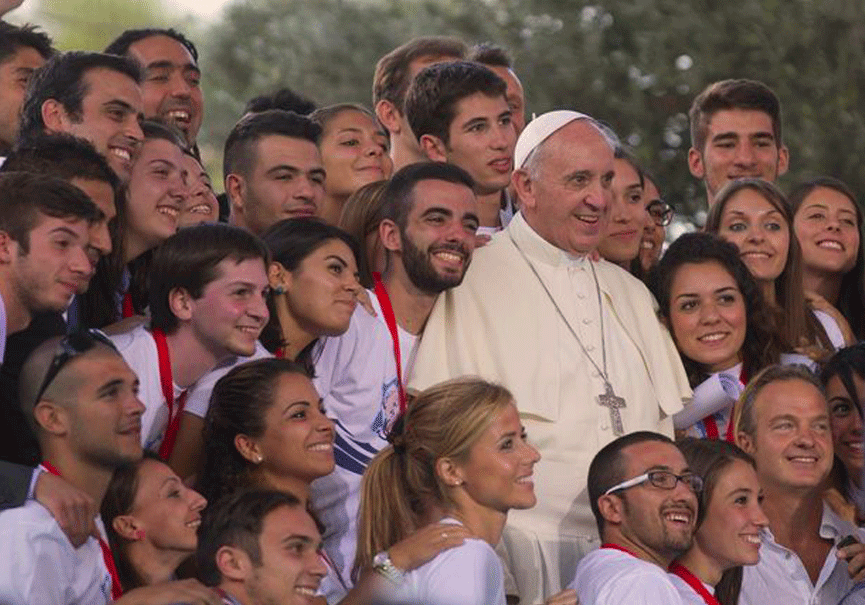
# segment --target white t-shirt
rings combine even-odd
[[[159,371],[158,353],[153,336],[142,324],[128,332],[109,336],[124,359],[139,379],[139,398],[146,407],[142,417],[142,427],[141,431],[142,445],[147,450],[158,451],[169,422],[169,411],[162,390]],[[174,383],[174,400],[179,397],[183,390]]]
[[[689,585],[680,576],[670,573],[669,578],[679,594],[684,605],[706,605],[704,599]],[[702,583],[709,594],[715,595],[715,588],[707,583]]]
[[[111,578],[104,561],[101,548],[97,540],[91,536],[81,547],[74,549],[50,513],[36,501],[28,500],[23,507],[8,509],[0,512],[0,543],[3,555],[0,559],[0,603],[7,605],[99,605],[111,603]],[[97,526],[104,536],[104,528],[97,517]]]
[[[399,399],[392,339],[379,308],[377,319],[359,305],[353,315],[348,329],[342,336],[323,339],[320,352],[315,359],[316,376],[313,381],[323,400],[328,416],[335,421],[335,471],[329,475],[313,481],[310,494],[312,505],[326,529],[323,537],[326,551],[341,576],[341,581],[334,582],[330,576],[323,581],[321,590],[330,603],[338,602],[352,584],[350,574],[356,551],[356,528],[362,474],[373,457],[387,445],[386,437],[399,413]],[[414,346],[414,336],[402,331],[400,337],[404,374]],[[369,295],[377,307],[374,293]]]
[[[588,605],[682,605],[683,601],[666,571],[657,565],[643,560],[620,550],[609,548],[600,548],[583,557],[578,564],[574,581],[567,587],[576,589],[579,602]]]
[[[767,603],[782,603],[786,605],[837,605],[855,586],[848,573],[846,561],[838,558],[834,546],[830,549],[818,577],[816,584],[812,583],[807,571],[796,553],[776,543],[771,531],[765,529],[759,564],[744,567],[742,586],[739,603],[743,605],[763,605]],[[865,542],[865,530],[853,526],[836,515],[828,506],[824,503],[819,535],[836,543],[845,536],[851,535],[861,542]]]
[[[490,545],[484,540],[472,538],[466,540],[462,545],[442,552],[433,559],[415,570],[408,572],[402,585],[392,590],[392,594],[384,595],[385,601],[405,605],[505,605],[504,574],[501,560]],[[442,521],[458,524],[456,520],[448,518]]]
[[[184,411],[203,418],[209,407],[211,394],[217,381],[235,367],[244,363],[255,360],[272,357],[271,353],[264,348],[260,343],[256,342],[255,351],[250,357],[234,356],[221,362],[212,370],[203,376],[190,388]]]

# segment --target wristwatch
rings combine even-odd
[[[406,572],[398,568],[392,563],[387,550],[376,553],[373,559],[373,570],[394,584],[399,585],[404,581]]]

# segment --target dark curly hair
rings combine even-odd
[[[775,329],[773,317],[768,312],[759,286],[742,260],[735,245],[709,233],[686,233],[673,242],[649,276],[650,287],[659,303],[661,317],[669,323],[670,315],[672,282],[682,265],[715,262],[721,265],[734,279],[743,297],[746,308],[746,334],[742,349],[743,367],[746,376],[753,376],[762,368],[777,362],[784,349],[783,342]],[[682,354],[682,360],[692,387],[699,384],[709,376],[705,367]],[[671,334],[676,341],[676,335],[671,328]]]

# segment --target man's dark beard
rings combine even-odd
[[[401,235],[402,243],[402,262],[407,275],[413,284],[422,291],[429,294],[438,294],[461,283],[465,272],[465,268],[459,276],[441,275],[435,271],[431,263],[430,254],[419,249],[404,231]],[[458,244],[437,246],[436,249],[447,249],[462,254],[465,258],[467,254],[465,248]]]

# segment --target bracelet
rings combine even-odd
[[[396,585],[402,584],[405,578],[406,572],[396,567],[390,559],[389,554],[386,550],[378,553],[374,556],[373,563],[373,570],[377,573]]]

